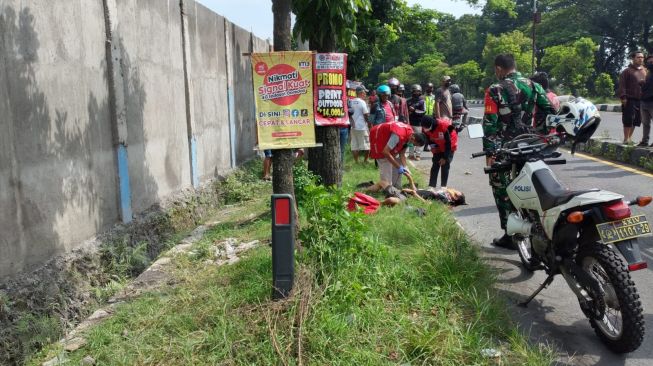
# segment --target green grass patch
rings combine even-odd
[[[419,216],[407,206],[384,208],[370,216],[344,210],[348,195],[357,183],[377,179],[378,173],[372,166],[353,165],[348,160],[343,190],[330,190],[310,184],[311,176],[303,171],[300,197],[301,245],[297,252],[295,287],[292,296],[283,301],[270,302],[272,269],[269,246],[260,246],[234,265],[217,267],[187,255],[176,258],[177,286],[149,294],[119,307],[115,316],[86,333],[88,346],[67,355],[71,364],[78,364],[85,355],[95,357],[97,364],[240,365],[382,365],[386,364],[439,365],[549,365],[553,360],[551,349],[532,347],[510,322],[506,305],[493,289],[494,274],[481,259],[476,248],[456,224],[447,207],[411,202],[412,206],[425,208],[426,216]],[[269,235],[269,217],[262,216],[244,221],[226,222],[213,228],[196,247],[206,246],[228,237],[237,237],[244,241]],[[486,358],[481,351],[487,348],[499,349],[503,355],[499,358]]]

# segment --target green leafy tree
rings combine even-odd
[[[469,60],[477,60],[481,58],[484,43],[486,37],[479,33],[478,29],[481,17],[477,15],[472,15],[466,14],[457,19],[452,16],[443,16],[441,20],[438,24],[442,34],[442,38],[436,41],[437,50],[443,54],[447,62],[451,64],[455,64],[464,63]]]
[[[520,31],[514,31],[502,34],[497,37],[492,35],[488,35],[482,56],[486,78],[484,80],[484,84],[488,85],[495,79],[494,74],[494,59],[498,54],[507,53],[511,53],[515,58],[517,65],[517,69],[526,73],[530,73],[532,62],[532,40]]]
[[[423,84],[441,79],[444,74],[449,74],[449,66],[443,61],[443,57],[438,54],[430,54],[421,58],[413,65],[405,63],[393,68],[386,73],[380,73],[378,83],[385,83],[390,77],[395,77],[408,88],[412,84]]]
[[[594,83],[595,95],[602,98],[609,98],[614,96],[615,92],[613,79],[609,74],[605,73],[600,73],[597,77]]]
[[[475,61],[471,60],[464,63],[455,65],[450,68],[450,72],[454,82],[460,85],[464,94],[468,97],[476,97],[483,78],[483,73],[479,64]]]
[[[594,53],[597,48],[596,44],[589,38],[582,38],[570,44],[553,46],[546,49],[545,54],[542,60],[542,65],[556,81],[576,95],[583,95],[587,94],[587,83],[594,70]]]
[[[367,77],[370,70],[375,61],[382,57],[382,52],[386,45],[398,39],[398,25],[399,13],[401,5],[400,0],[370,0],[371,6],[371,10],[366,12],[358,11],[357,18],[357,29],[356,34],[358,41],[355,48],[344,48],[348,55],[348,78],[352,80],[360,80]]]
[[[402,0],[393,15],[395,22],[392,29],[397,33],[388,33],[387,37],[391,39],[382,49],[382,56],[372,66],[368,76],[368,81],[374,81],[378,79],[378,75],[404,63],[413,64],[425,55],[438,53],[438,43],[444,36],[440,24],[444,19],[452,16],[430,9],[425,9],[418,5],[408,7]]]
[[[296,19],[294,31],[296,35],[303,35],[308,38],[311,49],[321,52],[334,52],[338,49],[355,49],[357,42],[356,31],[359,18],[357,16],[357,12],[366,12],[370,10],[370,0],[293,0],[292,4]],[[342,182],[342,176],[339,133],[339,127],[316,127],[316,142],[322,143],[322,147],[313,148],[309,151],[308,158],[309,169],[321,178],[321,182],[326,186],[340,186]]]
[[[378,84],[382,84],[386,83],[388,79],[394,77],[396,78],[406,85],[408,85],[415,82],[413,75],[414,71],[414,67],[411,65],[405,63],[398,66],[394,67],[387,72],[379,74],[378,79]]]

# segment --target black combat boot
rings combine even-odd
[[[503,236],[499,238],[495,238],[492,243],[493,246],[499,247],[510,250],[516,250],[517,248],[516,244],[513,241],[511,236],[510,236],[506,233],[505,232]]]

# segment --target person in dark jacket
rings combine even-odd
[[[651,127],[651,123],[653,119],[653,54],[647,56],[645,66],[648,71],[647,76],[641,90],[640,111],[641,121],[643,128],[643,136],[642,140],[638,146],[647,146],[649,140]],[[653,147],[653,143],[649,146]]]
[[[416,134],[417,133],[421,132],[421,121],[425,113],[425,101],[421,95],[422,91],[422,87],[418,84],[411,85],[411,98],[407,100],[407,102],[409,113],[410,124]],[[408,151],[409,159],[416,160],[421,160],[421,153],[419,149],[415,149],[413,146],[409,146]]]
[[[641,87],[646,77],[646,71],[642,66],[644,59],[643,53],[639,51],[630,53],[631,63],[621,74],[619,80],[619,88],[618,93],[622,106],[622,120],[624,136],[624,144],[632,143],[632,137],[635,127],[641,124],[639,108],[641,95]]]

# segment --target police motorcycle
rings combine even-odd
[[[543,270],[549,275],[542,285],[520,305],[525,307],[560,274],[577,297],[581,309],[599,338],[612,351],[618,353],[632,352],[641,345],[645,331],[642,304],[630,272],[646,268],[636,238],[652,232],[645,215],[632,215],[629,205],[647,206],[651,201],[651,196],[642,196],[629,200],[619,194],[599,189],[569,190],[558,181],[549,165],[567,163],[555,149],[566,139],[572,139],[572,154],[578,143],[587,142],[600,124],[600,115],[592,103],[581,98],[576,98],[563,103],[558,114],[547,116],[546,124],[553,132],[546,136],[529,134],[518,136],[490,153],[475,153],[471,157],[492,156],[496,160],[491,166],[485,167],[485,174],[509,172],[508,197],[516,210],[508,215],[507,234],[512,236],[524,268],[529,271]]]

